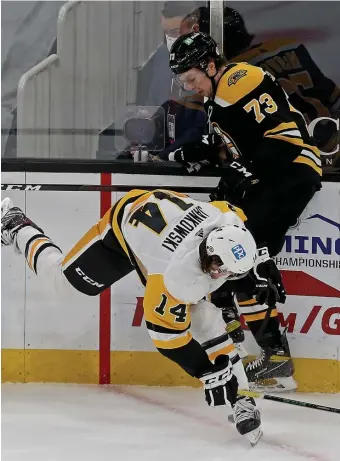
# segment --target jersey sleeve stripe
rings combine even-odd
[[[225,342],[229,337],[227,333],[224,334],[211,340],[207,341],[202,344],[202,346],[205,350],[215,347],[215,346]]]
[[[322,176],[322,168],[319,167],[314,164],[316,163],[307,158],[300,155],[292,162],[295,163],[299,163],[304,164],[309,166],[313,169],[321,176]]]
[[[322,163],[320,158],[314,155],[316,154],[313,153],[306,149],[302,149],[300,156],[306,157],[313,161],[317,166],[321,167]]]
[[[308,150],[314,153],[316,157],[320,157],[320,153],[319,149],[315,146],[310,145],[305,143],[304,142],[301,138],[297,137],[290,137],[280,134],[271,134],[267,136],[275,139],[279,139],[284,141],[289,142],[300,147]]]
[[[244,301],[240,301],[239,300],[238,305],[242,307],[243,306],[252,306],[257,304],[257,300],[256,302],[255,298],[252,298]]]
[[[152,339],[152,340],[167,341],[173,340],[178,338],[183,337],[187,335],[187,331],[181,332],[174,332],[166,334],[167,333],[160,333],[152,330],[148,330],[149,334]]]
[[[208,355],[210,360],[214,360],[218,355],[228,354],[235,350],[235,348],[232,340],[227,333],[208,341],[202,344],[202,348],[206,351]]]
[[[62,263],[63,269],[64,270],[72,263],[74,259],[84,252],[88,248],[96,241],[99,240],[98,225],[96,224],[87,232],[67,254],[64,259]]]
[[[263,305],[255,304],[256,305],[248,306],[239,306],[241,313],[244,315],[255,313],[262,313],[267,311],[268,309],[263,307]]]
[[[263,320],[266,316],[267,312],[267,310],[264,311],[259,313],[255,313],[243,314],[244,316],[244,318],[247,323],[259,320]],[[278,313],[276,308],[272,310],[270,314],[270,317],[275,317],[279,314]]]
[[[150,330],[154,331],[158,333],[167,334],[173,334],[175,335],[184,333],[190,329],[191,324],[189,324],[186,328],[182,329],[180,329],[168,328],[154,323],[149,321],[146,321],[146,325],[148,330]]]
[[[235,351],[235,347],[233,343],[231,343],[224,346],[225,347],[220,347],[213,351],[207,351],[209,359],[212,361],[213,361],[220,355],[227,355]]]
[[[134,202],[141,197],[147,193],[146,191],[138,190],[132,190],[122,198],[118,201],[112,209],[112,218],[111,222],[112,224],[112,228],[121,246],[127,255],[130,258],[130,253],[124,238],[121,227],[125,208],[128,205]]]
[[[264,134],[264,136],[266,136],[270,134],[277,134],[283,131],[297,130],[298,128],[296,122],[283,122],[285,123],[281,123],[274,128],[266,131]]]
[[[168,340],[158,340],[156,339],[152,341],[157,349],[174,349],[182,347],[186,345],[192,340],[192,336],[190,332],[188,332],[183,336],[181,336],[177,338]]]

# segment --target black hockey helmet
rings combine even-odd
[[[239,54],[244,50],[249,47],[254,37],[254,35],[249,34],[244,21],[243,17],[234,9],[229,7],[225,7],[223,13],[224,18],[223,25],[223,53],[225,57],[229,60]]]
[[[215,62],[221,60],[221,57],[214,39],[205,33],[199,32],[192,32],[178,38],[172,46],[170,52],[170,56],[169,65],[174,74],[179,75],[193,68],[197,68],[205,72],[207,71],[208,65],[210,58],[214,58]]]

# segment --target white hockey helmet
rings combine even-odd
[[[219,272],[222,272],[236,274],[243,274],[249,271],[254,265],[257,253],[257,249],[255,241],[252,235],[243,225],[231,224],[214,229],[207,237],[206,246],[207,255],[212,256],[218,256],[221,260],[223,264],[219,268]]]

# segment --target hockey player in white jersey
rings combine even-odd
[[[206,400],[210,406],[228,405],[232,406],[237,430],[255,445],[262,434],[260,414],[253,399],[239,394],[238,390],[249,390],[248,382],[240,359],[231,340],[226,333],[220,311],[205,298],[226,281],[230,282],[231,291],[235,291],[240,283],[253,291],[254,296],[265,294],[266,303],[276,292],[269,281],[258,276],[259,270],[267,262],[259,256],[254,239],[245,226],[246,218],[241,210],[225,202],[203,203],[173,191],[155,190],[150,192],[143,190],[132,190],[111,207],[100,221],[92,227],[66,255],[18,208],[8,198],[3,200],[1,232],[3,245],[13,245],[17,251],[25,256],[28,266],[42,279],[47,287],[52,288],[61,296],[69,297],[75,290],[90,296],[97,295],[135,269],[145,287],[144,308],[147,329],[158,351],[182,367],[188,374],[199,379],[203,384]]]

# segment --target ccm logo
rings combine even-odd
[[[206,386],[208,385],[219,384],[227,382],[230,378],[231,373],[229,372],[231,371],[227,371],[221,374],[222,375],[215,376],[205,381]]]
[[[233,161],[230,165],[230,167],[235,169],[240,172],[240,173],[244,175],[244,177],[251,177],[252,175],[252,173],[248,172],[245,167],[238,163],[239,162]]]
[[[95,286],[99,288],[104,286],[104,284],[100,284],[89,277],[78,267],[77,266],[76,271],[83,279],[86,282],[93,286]]]

